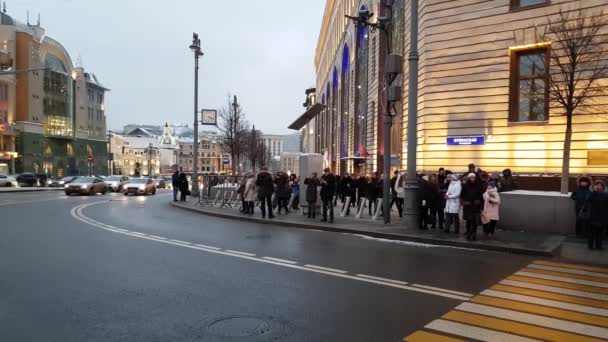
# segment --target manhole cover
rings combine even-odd
[[[207,330],[211,333],[215,335],[229,337],[247,337],[263,335],[270,331],[270,324],[266,321],[257,317],[243,316],[233,316],[216,319],[208,325]]]

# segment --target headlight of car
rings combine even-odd
[[[145,185],[140,185],[139,188],[140,190],[144,190],[145,189]]]
[[[66,183],[64,181],[60,181],[59,180],[58,184],[62,185]]]
[[[87,187],[87,185],[82,185],[81,187],[82,189],[86,189]]]
[[[70,185],[66,184],[64,186],[65,189],[69,188],[69,186]]]

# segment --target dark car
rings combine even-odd
[[[16,180],[19,185],[19,186],[26,187],[32,187],[37,185],[37,178],[34,174],[30,173],[24,173],[17,176]]]
[[[42,187],[46,187],[48,183],[48,177],[46,174],[42,173],[38,173],[34,175],[36,177],[38,186]]]

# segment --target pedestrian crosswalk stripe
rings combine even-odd
[[[587,335],[600,338],[608,336],[608,329],[569,321],[542,316],[534,314],[523,313],[516,311],[471,303],[463,303],[455,308],[457,310],[498,318],[554,329],[582,335]]]
[[[552,293],[548,292],[530,289],[521,288],[507,285],[498,284],[491,287],[494,290],[513,293],[532,296],[542,298],[561,301],[571,303],[584,305],[607,309],[608,309],[608,302],[604,301],[577,297],[561,294]]]
[[[608,317],[608,310],[605,309],[595,308],[577,304],[567,303],[559,301],[545,299],[529,296],[493,290],[485,290],[481,292],[482,295],[524,302],[553,307],[568,310],[592,314],[601,316]]]
[[[521,276],[516,274],[505,278],[508,280],[512,280],[519,281],[536,284],[553,286],[557,287],[570,289],[601,294],[608,294],[608,289],[598,287],[564,282],[538,278],[533,277]]]
[[[593,276],[576,274],[561,272],[547,270],[528,268],[524,268],[519,272],[526,272],[543,274],[569,278],[585,280],[595,282],[601,283],[605,283],[608,288],[608,279],[606,278],[597,277]]]
[[[604,283],[596,282],[587,280],[575,279],[568,277],[564,277],[552,275],[544,274],[537,272],[520,271],[515,273],[515,275],[519,275],[523,276],[540,278],[541,279],[552,280],[576,284],[593,286],[597,287],[606,288],[608,289],[608,284]]]
[[[552,329],[540,327],[522,323],[475,314],[454,310],[444,315],[441,319],[467,324],[472,324],[476,326],[502,332],[520,335],[531,338],[548,341],[590,342],[602,340],[594,338],[571,333],[564,332]]]
[[[505,279],[500,282],[500,284],[532,289],[555,293],[575,296],[579,297],[595,299],[599,300],[608,301],[608,295],[593,293],[582,291],[573,290],[552,286],[530,283]]]
[[[405,338],[404,341],[411,342],[464,342],[464,340],[454,338],[436,334],[424,331],[417,331]]]
[[[502,332],[483,328],[460,323],[442,319],[438,319],[426,325],[425,328],[464,337],[482,341],[495,342],[502,342],[506,341],[513,342],[539,342],[540,340],[535,339]]]
[[[520,302],[498,298],[480,295],[469,300],[473,303],[476,303],[509,309],[524,312],[535,314],[582,323],[592,325],[604,327],[608,327],[608,318],[595,315],[577,312],[532,304],[524,302]]]
[[[608,280],[608,274],[604,273],[585,271],[587,270],[581,270],[551,266],[534,264],[531,264],[527,266],[528,268],[548,270],[549,271],[556,271],[558,272],[574,274],[591,276],[603,278],[607,278]]]
[[[560,263],[547,261],[537,260],[539,261],[534,261],[534,264],[541,265],[551,266],[580,270],[584,270],[592,272],[596,272],[608,274],[608,268],[595,267],[582,265],[569,264],[565,263]]]

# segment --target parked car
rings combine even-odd
[[[71,183],[64,185],[66,195],[76,194],[87,195],[93,195],[99,193],[105,195],[107,191],[107,186],[101,178],[95,177],[79,177]]]
[[[15,177],[7,175],[0,175],[0,187],[17,187],[18,185],[17,181],[15,178]]]
[[[124,185],[128,183],[130,178],[126,176],[109,176],[105,178],[104,177],[104,181],[108,187],[109,192],[110,191],[117,192],[122,191]]]
[[[126,196],[130,194],[138,195],[142,194],[143,195],[150,194],[154,195],[156,192],[156,186],[153,180],[149,178],[137,178],[135,179],[131,179],[128,184],[124,185],[124,195]]]
[[[78,176],[69,176],[64,178],[56,179],[49,179],[47,182],[47,186],[50,187],[63,187],[67,184],[73,182],[76,178],[77,180]]]
[[[35,175],[31,173],[22,173],[24,174],[19,174],[16,178],[16,180],[19,186],[30,187],[36,186],[37,184],[37,179]]]

